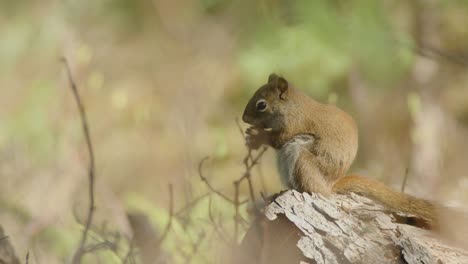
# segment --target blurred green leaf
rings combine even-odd
[[[52,101],[52,95],[54,86],[52,82],[43,80],[39,80],[32,84],[32,88],[25,94],[22,103],[21,101],[22,107],[18,109],[16,113],[4,121],[4,125],[2,130],[3,137],[7,138],[7,141],[19,142],[30,150],[37,160],[42,160],[48,158],[53,149],[54,136],[49,123],[49,113],[50,109],[47,106],[51,105]]]
[[[80,229],[76,229],[74,232],[69,229],[61,228],[53,226],[48,226],[40,232],[37,238],[39,240],[50,248],[50,250],[54,252],[57,256],[60,256],[64,261],[71,254],[76,247],[81,233]]]

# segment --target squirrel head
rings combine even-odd
[[[256,127],[265,129],[270,128],[276,131],[280,126],[279,122],[282,120],[281,115],[283,109],[288,100],[289,86],[287,80],[273,73],[269,75],[268,83],[260,87],[255,93],[248,103],[244,111],[242,118],[244,122]]]

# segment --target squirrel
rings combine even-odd
[[[268,82],[257,90],[246,106],[242,118],[244,122],[251,125],[246,131],[246,144],[253,149],[257,149],[262,145],[268,145],[274,148],[277,153],[278,167],[282,183],[290,188],[305,192],[314,192],[327,196],[333,193],[344,194],[352,192],[362,195],[378,203],[395,212],[401,212],[416,216],[424,222],[421,226],[427,228],[435,228],[437,224],[437,207],[434,203],[396,191],[375,180],[357,175],[345,176],[355,158],[358,148],[358,130],[354,119],[348,114],[334,105],[319,103],[299,90],[290,86],[286,79],[273,73],[268,77]]]

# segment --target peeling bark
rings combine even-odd
[[[256,228],[249,230],[243,242],[244,247],[261,248],[257,255],[251,255],[252,263],[317,263],[321,264],[344,263],[468,263],[468,252],[446,244],[437,238],[432,232],[412,226],[396,222],[396,218],[383,207],[366,198],[354,194],[346,195],[336,195],[326,198],[318,194],[300,193],[291,189],[281,195],[265,208],[264,213],[266,217],[261,224],[256,224]],[[255,242],[263,244],[253,246],[251,239],[256,234],[261,237]],[[281,231],[275,230],[271,225],[277,225],[278,221],[283,222]],[[277,256],[295,256],[287,262]],[[295,244],[295,249],[299,248],[299,253],[292,253],[291,244]],[[399,215],[398,219],[404,219],[408,216]],[[277,235],[272,237],[271,232]]]

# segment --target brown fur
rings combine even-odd
[[[317,168],[320,167],[316,165],[311,153],[304,150],[300,154],[295,166],[294,173],[295,171],[295,180],[297,181],[296,186],[297,184],[299,190],[309,192],[312,190],[315,192],[320,193],[326,196],[330,194],[332,190],[330,185],[323,176],[317,177],[310,177],[310,175],[321,175],[321,171]]]
[[[272,73],[269,78],[268,83],[259,88],[247,105],[243,115],[243,121],[252,125],[247,131],[247,142],[252,148],[257,148],[262,144],[267,144],[278,150],[279,163],[282,168],[282,180],[290,187],[308,192],[317,192],[326,195],[332,192],[341,193],[355,192],[372,199],[395,211],[400,211],[415,215],[426,220],[432,224],[436,222],[435,205],[427,201],[410,196],[393,190],[381,183],[370,179],[358,176],[350,176],[344,177],[355,157],[358,147],[357,127],[352,117],[335,106],[319,103],[298,90],[289,86],[285,79]],[[268,107],[259,111],[256,104],[260,99],[264,100]],[[308,135],[312,140],[304,142],[304,135]],[[291,171],[295,175],[289,175]]]
[[[325,180],[331,183],[346,173],[354,160],[358,146],[357,128],[353,118],[335,106],[319,103],[293,87],[289,87],[284,100],[279,97],[281,92],[276,86],[274,78],[269,77],[270,82],[259,88],[247,105],[243,115],[243,120],[261,130],[265,128],[272,128],[270,133],[262,132],[263,142],[279,150],[286,142],[301,134],[309,134],[314,136],[316,140],[309,150],[313,155],[314,163],[320,171]],[[256,111],[256,102],[260,99],[265,99],[270,107],[264,112]]]
[[[382,183],[368,178],[356,175],[351,175],[339,179],[332,187],[333,192],[343,194],[352,192],[363,195],[382,204],[389,209],[402,212],[420,217],[427,221],[430,227],[437,226],[436,211],[436,206],[431,202],[421,199],[393,190]]]

